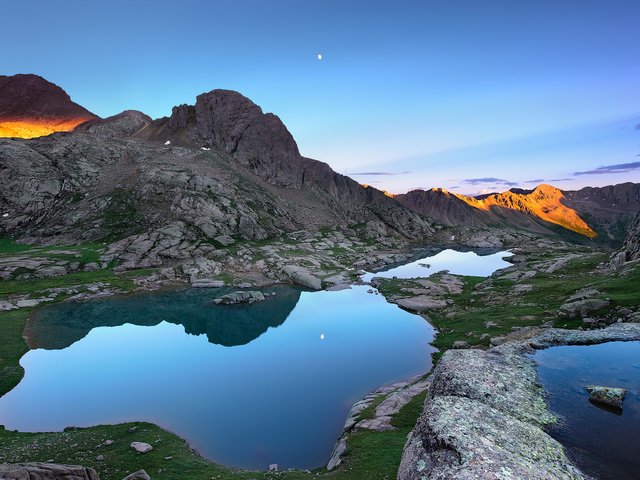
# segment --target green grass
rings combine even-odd
[[[20,244],[16,242],[12,239],[6,238],[0,238],[0,254],[13,254],[18,253],[29,250],[34,247],[30,245]]]
[[[132,289],[134,285],[132,280],[125,275],[115,275],[111,269],[105,269],[91,272],[77,272],[55,277],[47,277],[22,280],[13,280],[0,282],[0,296],[22,293],[32,293],[54,288],[98,282],[103,282],[107,283],[113,287],[122,289],[126,291]]]
[[[0,312],[0,397],[16,386],[22,378],[24,371],[20,365],[19,360],[28,350],[27,344],[22,336],[29,313],[30,312],[24,309],[5,312]]]
[[[374,418],[376,409],[379,404],[387,397],[387,394],[381,394],[374,398],[374,399],[370,405],[364,409],[359,413],[358,418],[360,421]]]

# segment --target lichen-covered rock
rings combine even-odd
[[[99,480],[99,476],[94,469],[85,467],[72,465],[32,462],[34,463],[8,464],[0,464],[0,479],[5,480]]]
[[[560,345],[581,345],[607,342],[640,340],[640,323],[620,323],[598,330],[531,329],[530,334],[487,350],[450,350],[445,352],[431,377],[432,383],[423,411],[405,446],[398,476],[402,480],[451,479],[511,479],[516,478],[539,479],[577,479],[585,477],[566,457],[560,444],[546,433],[542,428],[555,420],[546,407],[539,384],[534,362],[528,355],[539,349]]]
[[[554,421],[554,417],[548,412],[537,380],[535,366],[532,360],[507,350],[493,349],[488,351],[476,350],[448,350],[442,357],[432,376],[432,383],[423,412],[405,447],[398,476],[401,480],[496,478],[515,478],[560,479],[582,478],[581,474],[564,455],[562,446],[544,432],[543,427]]]
[[[627,392],[627,390],[623,388],[609,387],[595,385],[591,385],[586,387],[587,392],[589,392],[589,400],[596,403],[607,405],[612,407],[621,408]]]

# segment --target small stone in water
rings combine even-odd
[[[607,405],[618,408],[622,408],[622,403],[628,390],[623,388],[607,387],[595,385],[586,386],[586,389],[589,393],[589,400],[598,403]]]

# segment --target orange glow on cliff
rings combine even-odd
[[[71,131],[81,124],[93,118],[90,117],[78,117],[80,118],[58,120],[54,119],[32,119],[24,119],[13,121],[0,121],[0,137],[7,138],[22,138],[29,139],[49,135],[56,132],[66,132]]]
[[[529,194],[521,194],[508,191],[498,194],[493,194],[481,199],[455,194],[454,195],[471,206],[480,210],[489,211],[493,208],[503,208],[525,212],[550,223],[555,224],[590,238],[598,236],[579,215],[576,211],[564,205],[561,201],[564,197],[562,191],[553,186],[542,184]]]

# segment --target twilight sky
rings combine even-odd
[[[329,163],[335,170],[396,194],[415,188],[445,187],[464,194],[532,186],[543,181],[568,189],[640,180],[640,10],[638,0],[470,0],[356,1],[338,0],[112,1],[108,2],[23,0],[2,5],[0,74],[36,73],[63,87],[75,101],[102,117],[136,108],[154,117],[168,115],[175,104],[194,103],[197,94],[216,88],[236,89],[268,111],[278,114],[295,137],[303,154]]]

